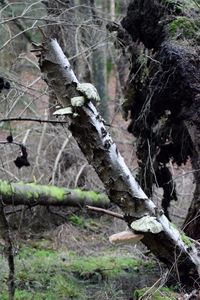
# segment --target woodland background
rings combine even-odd
[[[109,30],[108,24],[119,24],[126,14],[129,1],[115,0],[105,1],[101,0],[97,1],[78,0],[70,1],[14,1],[1,0],[0,5],[0,77],[6,82],[10,82],[10,89],[2,88],[0,96],[0,167],[1,179],[10,183],[19,182],[47,185],[105,193],[104,186],[92,167],[84,157],[71,134],[62,123],[62,118],[56,118],[52,113],[59,108],[56,98],[43,79],[38,64],[37,52],[33,51],[43,39],[43,32],[58,39],[80,82],[91,82],[96,86],[102,100],[99,109],[107,123],[111,134],[126,163],[135,176],[138,172],[138,162],[136,154],[137,140],[127,129],[130,122],[124,120],[121,105],[124,101],[132,60],[128,46],[117,40],[115,31]],[[22,206],[9,205],[4,208],[5,215],[8,222],[15,260],[15,297],[10,289],[8,298],[8,277],[9,271],[5,255],[5,240],[1,239],[0,248],[2,255],[0,259],[0,299],[114,299],[193,299],[184,297],[191,295],[185,287],[167,281],[165,268],[142,244],[113,246],[109,242],[109,236],[126,228],[126,224],[122,221],[102,214],[89,212],[85,207],[47,207],[34,205]],[[176,186],[177,201],[171,201],[169,211],[170,218],[178,227],[182,226],[193,198],[195,187],[194,171],[189,157],[185,163],[178,165],[170,160],[167,165],[173,177],[173,182]],[[16,159],[21,156],[21,144],[26,146],[28,166],[17,167]],[[160,209],[163,195],[163,190],[154,184],[152,198]],[[120,212],[119,208],[112,204],[110,210]],[[12,137],[19,145],[9,142],[8,137]],[[56,124],[41,121],[48,120],[60,121]],[[195,10],[199,10],[198,0]]]

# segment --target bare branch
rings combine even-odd
[[[69,123],[68,121],[64,120],[63,121],[59,120],[52,120],[44,119],[29,117],[12,117],[10,118],[6,118],[0,119],[0,124],[1,122],[5,122],[22,121],[26,121],[30,122],[30,121],[42,123],[59,124],[64,124]]]
[[[92,210],[93,211],[98,212],[109,215],[116,218],[120,219],[124,221],[125,220],[123,215],[118,213],[113,212],[109,210],[103,209],[98,207],[94,207],[92,206],[86,205],[86,207],[88,210]]]

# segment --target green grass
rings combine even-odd
[[[126,274],[133,279],[134,276],[137,277],[140,270],[140,266],[146,265],[142,262],[129,257],[115,256],[113,252],[101,253],[97,256],[79,256],[74,253],[68,252],[61,252],[45,249],[40,249],[24,245],[23,245],[15,258],[16,270],[16,291],[15,300],[56,300],[73,299],[86,300],[88,291],[95,287],[101,290],[105,293],[105,286],[109,287],[117,281],[120,281],[120,276],[125,276]],[[0,279],[0,299],[4,300],[8,299],[6,281],[8,269],[5,260],[0,256],[0,264],[1,270]],[[112,293],[110,289],[108,293]]]
[[[75,215],[71,215],[68,220],[75,226],[79,227],[84,228],[86,224],[85,218],[81,216]]]
[[[177,298],[177,294],[173,292],[173,291],[168,288],[154,288],[154,289],[147,287],[148,288],[139,289],[134,291],[133,295],[135,300],[139,300],[142,296],[146,297],[143,299],[160,300],[176,300]]]

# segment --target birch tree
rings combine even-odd
[[[155,255],[158,259],[166,264],[170,271],[172,271],[178,280],[185,284],[193,286],[199,279],[199,268],[200,260],[195,245],[182,233],[177,230],[168,220],[163,213],[163,211],[158,209],[154,203],[145,194],[131,173],[120,154],[107,129],[104,122],[92,101],[99,99],[96,90],[90,85],[80,84],[60,46],[55,39],[45,37],[41,47],[39,63],[42,72],[50,88],[54,91],[59,102],[65,108],[59,113],[65,114],[69,122],[69,128],[89,163],[93,166],[104,185],[110,201],[118,205],[122,210],[126,216],[128,225],[136,232],[141,232],[144,236],[142,241]],[[150,222],[154,225],[147,228],[143,225]]]

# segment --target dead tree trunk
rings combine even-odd
[[[192,286],[199,281],[199,271],[200,261],[195,246],[190,242],[186,236],[179,233],[164,215],[162,211],[158,210],[153,202],[147,197],[134,178],[129,170],[105,127],[104,122],[90,99],[96,98],[96,94],[92,87],[84,87],[80,85],[70,65],[68,60],[64,55],[56,40],[52,39],[46,39],[43,44],[43,49],[40,56],[40,67],[50,87],[55,93],[60,103],[66,108],[65,112],[69,117],[69,127],[72,133],[90,164],[92,164],[103,183],[110,200],[118,205],[124,212],[129,214],[128,220],[128,224],[133,226],[132,220],[141,219],[146,216],[155,221],[157,234],[153,230],[145,232],[139,228],[136,230],[143,232],[144,237],[142,241],[156,256],[160,260],[166,264],[173,271],[176,278],[184,284]]]

